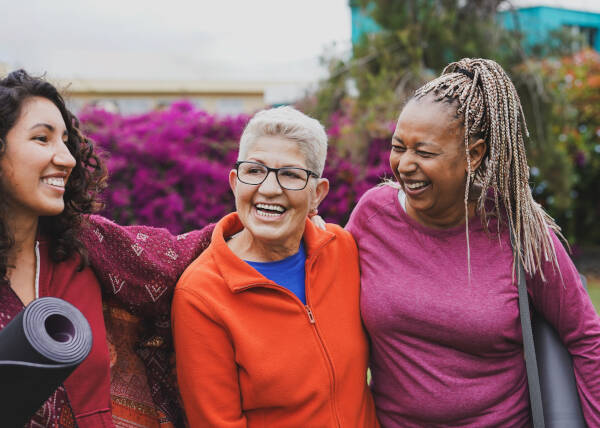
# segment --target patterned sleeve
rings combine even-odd
[[[179,235],[173,235],[166,229],[143,226],[121,226],[101,216],[89,216],[80,238],[88,251],[89,261],[101,285],[104,295],[118,301],[132,313],[146,317],[168,316],[175,286],[179,277],[190,263],[209,245],[214,225],[209,225],[200,230],[196,230]]]

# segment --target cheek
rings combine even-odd
[[[398,163],[397,156],[393,153],[395,152],[391,152],[389,158],[389,164],[392,170],[395,171],[396,171]]]
[[[305,189],[305,193],[301,194],[294,195],[290,195],[290,200],[295,208],[299,215],[307,215],[310,208],[314,199],[315,195],[314,191],[312,190]]]
[[[240,211],[241,210],[248,210],[251,206],[252,194],[251,190],[246,188],[238,183],[234,192],[235,203],[236,205],[236,210]]]

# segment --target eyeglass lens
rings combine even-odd
[[[285,188],[291,190],[298,190],[305,187],[308,179],[308,174],[304,169],[289,167],[277,169],[277,179],[280,185]],[[241,162],[238,167],[238,176],[241,181],[247,184],[257,185],[262,183],[266,178],[269,171],[265,166],[256,163],[246,162]]]

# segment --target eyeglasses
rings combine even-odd
[[[270,168],[258,162],[244,161],[237,161],[235,165],[238,180],[243,183],[251,185],[261,185],[265,180],[270,172],[274,172],[278,183],[283,189],[292,190],[301,190],[305,188],[310,177],[320,178],[317,174],[307,169],[296,167]]]

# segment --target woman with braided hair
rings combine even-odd
[[[463,59],[446,67],[441,76],[419,88],[401,112],[392,140],[390,164],[397,181],[370,190],[362,197],[347,225],[358,243],[361,269],[361,314],[371,339],[372,390],[382,427],[459,426],[529,426],[531,422],[514,261],[519,256],[525,269],[529,296],[534,307],[552,325],[571,354],[583,413],[589,426],[600,427],[600,322],[575,268],[558,238],[559,227],[532,198],[523,137],[528,134],[521,105],[515,88],[504,70],[491,59]]]

